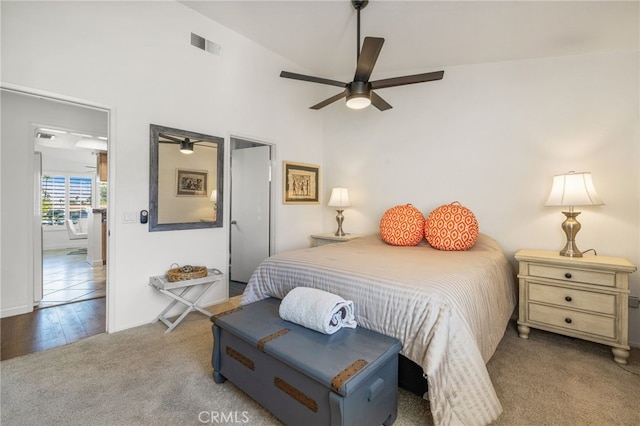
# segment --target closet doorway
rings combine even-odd
[[[231,182],[230,199],[231,203],[230,240],[230,297],[241,291],[260,262],[270,256],[273,251],[273,216],[272,159],[274,147],[270,144],[239,138],[231,136]]]

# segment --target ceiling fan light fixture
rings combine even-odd
[[[346,106],[352,109],[362,109],[368,107],[371,103],[371,98],[370,96],[371,92],[369,84],[364,82],[354,81],[348,85],[347,89],[346,100]]]
[[[193,144],[187,137],[185,140],[180,142],[180,152],[184,154],[193,154],[194,150],[193,149]]]
[[[347,98],[346,102],[346,106],[352,109],[363,109],[367,107],[371,104],[371,100],[368,96],[360,94],[354,94]]]

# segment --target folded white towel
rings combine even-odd
[[[356,328],[357,324],[355,320],[353,305],[353,301],[347,301],[335,294],[312,288],[304,287],[296,287],[285,296],[280,305],[279,312],[280,316],[284,319],[325,334],[332,334],[343,327]]]

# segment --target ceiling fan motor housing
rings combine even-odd
[[[350,83],[346,86],[347,94],[347,99],[353,96],[357,96],[364,97],[362,96],[370,97],[371,85],[369,82],[354,81]]]
[[[353,81],[346,86],[346,98],[347,104],[352,108],[364,108],[370,104],[371,84],[368,82],[357,81]]]

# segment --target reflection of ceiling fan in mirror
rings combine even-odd
[[[194,151],[194,144],[203,142],[207,142],[205,141],[191,139],[187,137],[183,138],[180,138],[162,133],[159,133],[158,143],[172,143],[180,145],[180,152],[184,154],[192,154]]]
[[[369,80],[381,49],[385,38],[371,37],[365,37],[362,49],[360,49],[360,10],[366,7],[368,0],[351,0],[352,4],[357,12],[357,64],[353,82],[346,83],[334,80],[282,71],[280,77],[336,86],[345,89],[341,92],[309,108],[318,110],[346,96],[346,106],[353,109],[362,109],[372,104],[382,112],[393,107],[373,91],[373,90],[438,80],[443,79],[444,71],[439,71],[407,76],[397,77],[374,81]]]

